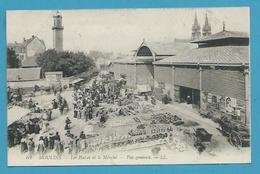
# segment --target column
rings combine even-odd
[[[175,99],[175,95],[174,82],[174,74],[175,68],[173,65],[171,69],[172,70],[171,73],[172,71],[171,76],[171,97],[173,103]]]
[[[200,86],[199,84],[200,88],[200,106],[199,106],[201,110],[202,98],[202,72],[203,70],[201,66],[199,66],[199,76],[200,84],[199,82]]]
[[[249,78],[250,80],[249,75],[249,70],[247,67],[244,71],[245,81],[245,94],[246,112],[245,117],[247,117],[243,120],[245,120],[244,124],[250,126],[250,119],[251,121],[250,112],[250,85]]]
[[[137,63],[135,63],[135,89],[137,89]]]

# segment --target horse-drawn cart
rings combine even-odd
[[[250,145],[250,136],[249,131],[241,122],[237,120],[233,120],[227,117],[223,116],[220,120],[219,123],[221,129],[220,130],[223,135],[227,137],[229,142],[233,145],[237,147],[249,147]]]
[[[204,128],[199,128],[195,129],[193,134],[194,140],[194,147],[196,147],[197,148],[199,152],[203,152],[209,145],[211,142],[212,134],[208,133]]]

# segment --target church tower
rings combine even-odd
[[[53,47],[56,51],[61,52],[59,51],[63,51],[63,31],[64,27],[62,25],[62,17],[59,11],[57,11],[55,15],[53,17],[54,23],[52,28],[53,32]]]
[[[203,36],[207,36],[211,35],[211,26],[208,20],[208,17],[206,13],[205,21],[205,25],[204,23],[202,34],[203,32]]]
[[[195,13],[195,17],[193,26],[192,27],[192,35],[191,40],[195,40],[200,39],[201,35],[201,28],[198,22],[197,15],[197,13]]]

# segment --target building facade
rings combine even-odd
[[[249,37],[247,33],[228,31],[225,30],[225,24],[222,31],[211,35],[211,26],[206,14],[205,23],[202,30],[203,37],[201,37],[200,26],[196,14],[192,30],[192,40],[176,42],[168,44],[143,42],[135,51],[135,54],[131,57],[113,62],[111,72],[115,74],[115,78],[120,78],[120,74],[125,74],[128,86],[138,89],[138,86],[143,85],[149,86],[156,97],[160,99],[163,95],[167,94],[171,98],[173,102],[186,103],[190,104],[199,111],[202,115],[213,116],[219,118],[224,114],[228,114],[232,117],[239,119],[246,125],[250,125],[250,105],[249,101],[250,97],[249,70]]]
[[[110,70],[114,75],[115,79],[119,79],[123,73],[126,77],[127,81],[127,86],[132,88],[143,89],[148,89],[152,90],[159,85],[155,80],[155,70],[156,72],[155,66],[153,62],[164,59],[168,57],[173,56],[185,50],[189,49],[191,44],[186,40],[175,39],[174,42],[168,43],[149,42],[143,41],[139,47],[134,51],[134,55],[126,58],[113,61]]]
[[[8,46],[9,49],[14,50],[18,57],[21,63],[21,66],[24,67],[36,67],[38,66],[36,62],[36,60],[37,56],[45,51],[46,51],[46,47],[44,41],[40,39],[36,36],[32,35],[32,37],[28,39],[24,39],[22,43],[16,43],[18,42],[13,43],[9,43]]]
[[[189,52],[167,58],[153,63],[159,68],[168,69],[167,74],[172,75],[165,80],[166,85],[160,85],[169,91],[168,92],[175,102],[187,102],[187,98],[189,98],[193,107],[198,108],[202,114],[208,115],[208,114],[220,117],[222,113],[229,114],[242,120],[243,123],[248,124],[250,123],[249,91],[249,36],[245,33],[226,31],[217,33],[192,42],[198,44],[198,48],[192,49]],[[166,73],[161,70],[158,75],[160,79]]]

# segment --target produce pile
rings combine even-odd
[[[152,106],[134,101],[132,101],[127,104],[127,105],[114,106],[116,105],[104,106],[105,110],[107,110],[108,115],[113,116],[127,116],[131,115],[146,114],[151,113],[153,110]]]
[[[152,119],[151,124],[172,124],[177,126],[180,125],[184,124],[184,122],[181,118],[176,115],[174,115],[171,113],[165,112],[167,113],[160,113],[152,114]]]

